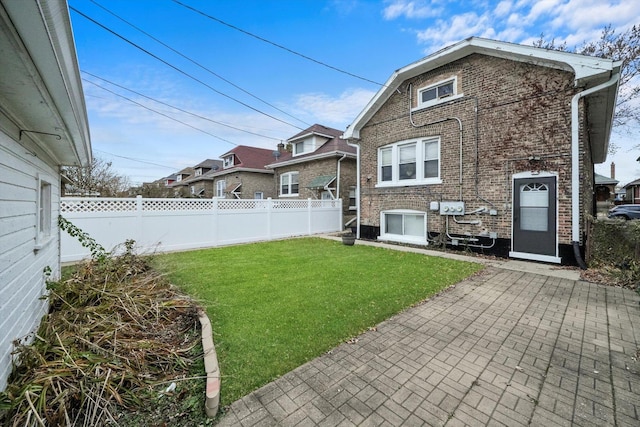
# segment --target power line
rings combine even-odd
[[[130,92],[155,102],[190,115],[210,122],[216,124],[253,135],[277,141],[281,141],[285,138],[278,138],[260,134],[243,129],[221,122],[209,118],[183,109],[148,96],[116,83],[82,69],[83,73]]]
[[[386,86],[383,84],[341,69],[320,61],[298,52],[279,44],[242,29],[213,16],[207,14],[195,8],[185,4],[177,0],[172,0],[173,2],[193,11],[205,17],[242,33],[281,49],[315,63],[333,70],[367,82],[375,84],[379,86]]]
[[[86,19],[92,22],[107,31],[129,44],[133,46],[185,76],[201,84],[214,92],[246,107],[252,110],[268,117],[272,119],[303,131],[303,128],[273,116],[234,98],[216,89],[199,79],[193,76],[181,69],[173,65],[147,50],[121,35],[102,24],[71,6],[69,8]]]
[[[230,141],[206,131],[182,121],[163,113],[146,106],[140,103],[104,87],[94,82],[84,78],[82,80],[98,87],[130,102],[148,110],[167,118],[199,131],[227,143],[236,146],[239,144]]]
[[[115,157],[141,163],[150,165],[169,169],[174,170],[177,168],[173,167],[159,164],[143,160],[114,154],[103,150],[95,149],[95,151],[101,152]]]
[[[89,0],[93,3],[104,10],[108,13],[147,36],[168,49],[218,78],[246,94],[293,119],[294,119],[310,127],[310,124],[296,117],[277,107],[239,86],[196,61],[170,46],[128,21],[118,15],[100,4],[94,0]]]

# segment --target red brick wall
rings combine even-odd
[[[478,215],[483,224],[452,226],[452,232],[477,234],[484,230],[497,232],[499,238],[509,239],[511,230],[512,176],[517,173],[531,171],[546,171],[558,174],[559,244],[571,243],[571,99],[575,92],[572,73],[540,66],[475,54],[404,82],[361,131],[361,224],[378,227],[380,212],[389,209],[408,209],[428,211],[430,201],[459,200],[460,190],[468,212],[482,206],[498,210],[498,216]],[[441,184],[386,188],[375,188],[378,181],[377,160],[379,147],[405,140],[426,136],[441,136]],[[465,97],[412,113],[414,124],[420,125],[454,117],[462,120],[462,153],[463,159],[462,186],[459,185],[460,173],[459,125],[455,119],[432,125],[415,127],[409,121],[409,90],[415,107],[418,89],[453,76],[457,76],[457,91]],[[444,219],[436,213],[428,213],[429,232],[442,230]],[[581,168],[581,182],[592,183],[592,164]],[[589,212],[592,195],[586,186],[587,199],[582,198],[582,213]],[[581,145],[583,163],[590,160],[588,149]],[[528,161],[529,156],[539,157],[540,161]]]

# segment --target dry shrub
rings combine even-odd
[[[143,405],[147,396],[159,394],[153,387],[184,377],[197,357],[193,348],[198,344],[199,326],[196,306],[192,300],[181,294],[162,277],[149,268],[145,260],[133,254],[133,241],[128,241],[120,257],[107,256],[80,264],[71,278],[48,284],[50,309],[30,345],[17,345],[17,361],[5,392],[0,397],[4,409],[0,413],[0,424],[16,426],[31,425],[103,425],[113,420],[114,410],[118,408],[136,409]]]

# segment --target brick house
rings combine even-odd
[[[207,159],[193,167],[193,175],[181,181],[181,185],[185,188],[184,192],[188,197],[211,198],[215,195],[215,188],[213,183],[214,179],[213,175],[222,169],[223,163],[221,160]]]
[[[343,137],[359,146],[359,236],[418,245],[432,244],[465,247],[511,257],[557,263],[577,263],[584,267],[580,251],[584,245],[587,215],[595,215],[593,165],[606,159],[619,78],[620,62],[473,37],[457,43],[396,71],[347,129]]]
[[[259,199],[275,197],[275,187],[273,170],[267,169],[266,165],[274,160],[274,150],[240,145],[220,156],[223,164],[222,169],[210,174],[213,181],[214,196],[223,198],[240,199]]]
[[[343,198],[343,210],[345,221],[355,218],[356,208],[355,204],[356,168],[356,149],[348,145],[346,140],[341,138],[343,131],[323,126],[317,123],[286,140],[289,149],[285,150],[283,144],[279,144],[278,159],[266,166],[275,172],[275,181],[277,185],[278,198],[315,199],[333,200]]]

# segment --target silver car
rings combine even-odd
[[[640,204],[625,204],[616,206],[610,210],[609,209],[608,218],[619,218],[627,220],[634,219],[640,219]]]

